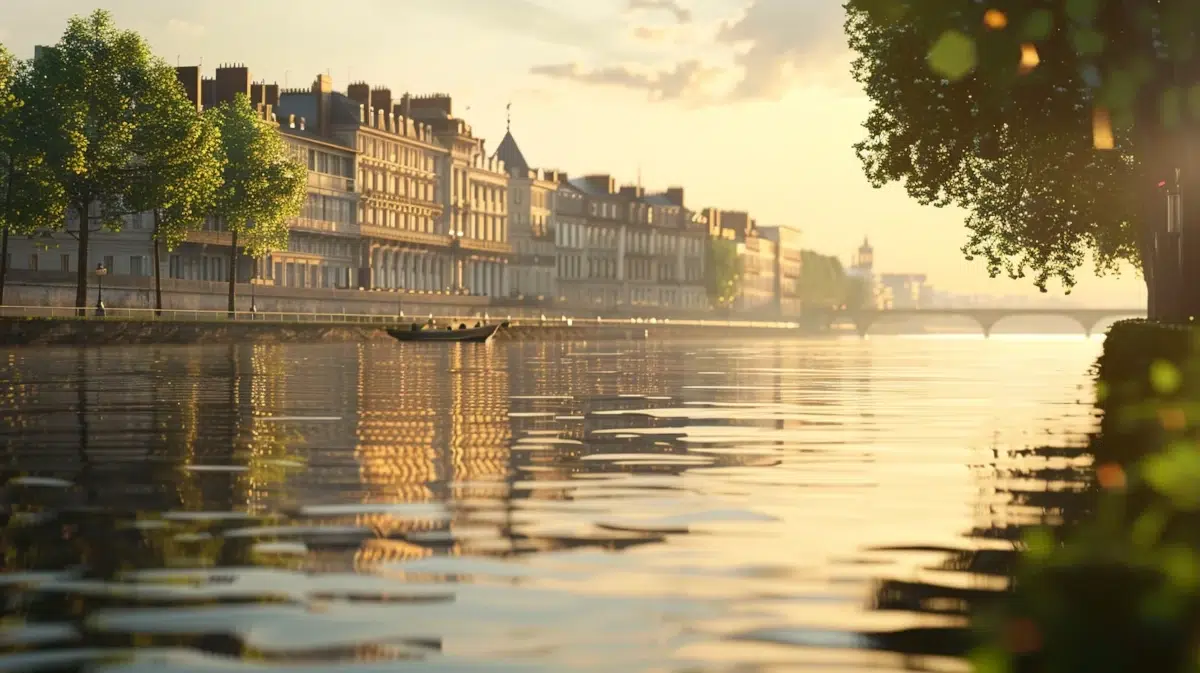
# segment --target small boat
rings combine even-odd
[[[482,326],[471,328],[440,328],[416,325],[406,328],[388,328],[387,333],[399,341],[435,341],[472,342],[481,343],[489,341],[501,327],[505,326],[506,322],[498,324]]]

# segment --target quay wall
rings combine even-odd
[[[259,321],[212,321],[48,318],[8,318],[0,318],[0,346],[73,345],[150,345],[260,343],[316,343],[390,341],[385,324],[307,323]],[[799,330],[761,327],[729,327],[650,325],[594,325],[578,326],[519,324],[498,332],[495,341],[573,341],[686,339],[705,340],[732,338],[793,338],[802,334]]]

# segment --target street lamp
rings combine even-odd
[[[95,272],[98,281],[97,300],[95,313],[96,317],[105,317],[105,309],[102,297],[102,286],[103,278],[108,274],[108,270],[102,262],[97,264]]]

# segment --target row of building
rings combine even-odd
[[[708,247],[713,239],[733,239],[744,256],[744,277],[735,307],[748,312],[797,313],[800,266],[799,232],[785,227],[759,227],[749,213],[690,207],[680,186],[653,193],[636,184],[620,184],[610,175],[572,175],[529,163],[510,129],[493,153],[465,120],[455,115],[450,95],[414,96],[356,82],[339,93],[328,75],[318,75],[309,89],[292,89],[256,82],[245,65],[228,65],[206,78],[197,66],[176,69],[189,99],[201,110],[245,94],[279,129],[295,157],[308,167],[308,197],[301,214],[290,222],[289,246],[259,259],[238,258],[237,278],[261,285],[301,289],[346,289],[414,295],[452,302],[454,297],[485,297],[487,305],[564,309],[592,314],[704,312],[711,307],[706,285]],[[221,221],[209,220],[163,259],[162,276],[178,280],[227,282],[232,238]],[[115,276],[152,276],[152,224],[149,215],[129,217],[121,232],[94,235],[91,255]],[[73,241],[64,234],[47,234],[28,241],[12,241],[10,269],[73,271]]]

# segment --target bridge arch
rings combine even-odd
[[[866,337],[874,324],[884,317],[915,318],[938,316],[955,317],[964,317],[975,321],[981,328],[985,338],[990,337],[995,326],[1004,319],[1015,317],[1059,317],[1074,320],[1082,329],[1087,337],[1091,337],[1097,325],[1108,321],[1126,318],[1145,317],[1145,309],[1020,309],[984,309],[912,309],[869,311],[850,311],[848,316],[853,322],[860,337]]]

